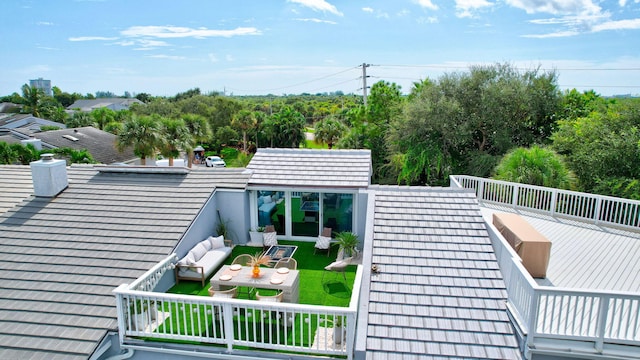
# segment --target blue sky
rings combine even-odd
[[[0,18],[3,49],[0,96],[18,92],[29,79],[46,78],[65,92],[93,93],[107,90],[119,95],[125,92],[169,96],[198,86],[203,92],[224,91],[228,94],[288,94],[342,91],[346,93],[362,93],[362,63],[367,63],[368,85],[383,80],[399,84],[404,92],[410,91],[412,83],[427,78],[435,79],[445,73],[466,71],[470,65],[509,63],[520,69],[557,69],[560,88],[593,89],[602,95],[640,94],[640,0],[442,0],[372,0],[368,1],[326,0],[152,0],[4,0]]]

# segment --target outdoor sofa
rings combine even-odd
[[[176,283],[183,280],[201,281],[203,287],[205,285],[205,281],[225,260],[231,253],[231,240],[226,240],[225,241],[223,235],[216,237],[211,236],[195,245],[184,257],[177,262],[175,269]]]

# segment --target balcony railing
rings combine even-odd
[[[640,201],[630,200],[605,196],[509,182],[488,179],[462,175],[455,175],[450,177],[451,186],[465,188],[474,190],[479,201],[508,206],[512,208],[539,212],[553,216],[565,217],[596,224],[609,225],[634,230],[640,230]]]
[[[130,337],[158,340],[189,341],[223,346],[222,351],[232,352],[238,346],[315,355],[344,356],[351,360],[354,347],[359,289],[362,276],[362,268],[358,267],[350,304],[348,308],[285,303],[276,303],[153,292],[153,288],[167,271],[171,271],[172,265],[178,259],[172,254],[130,285],[122,285],[115,290],[117,305],[120,344],[125,348]],[[342,341],[336,345],[335,336],[342,336]],[[344,325],[339,329],[338,324]]]
[[[606,347],[634,346],[632,353],[640,354],[640,294],[619,292],[588,291],[540,286],[534,281],[522,265],[519,257],[506,241],[492,225],[487,223],[489,233],[507,289],[509,309],[527,336],[527,344],[529,348],[541,348],[540,340],[565,340],[592,344],[594,351],[601,354]],[[572,345],[555,343],[563,349],[570,349]]]

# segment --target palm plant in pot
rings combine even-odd
[[[359,242],[358,235],[348,231],[344,231],[337,234],[335,238],[337,243],[339,246],[339,250],[338,254],[337,259],[340,260],[351,257],[355,255],[357,251],[357,246]]]

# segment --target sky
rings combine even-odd
[[[228,95],[275,95],[342,91],[347,94],[362,94],[363,88],[381,80],[398,84],[404,93],[410,92],[413,83],[426,79],[436,80],[444,74],[465,72],[472,66],[508,63],[520,70],[556,71],[560,89],[594,90],[604,96],[629,94],[640,95],[640,0],[327,0],[29,0],[3,0],[0,15],[1,57],[0,96],[22,91],[20,87],[31,79],[44,78],[65,92],[82,94],[109,91],[117,95],[147,93],[156,96],[171,96],[197,87],[204,93],[222,92]]]

